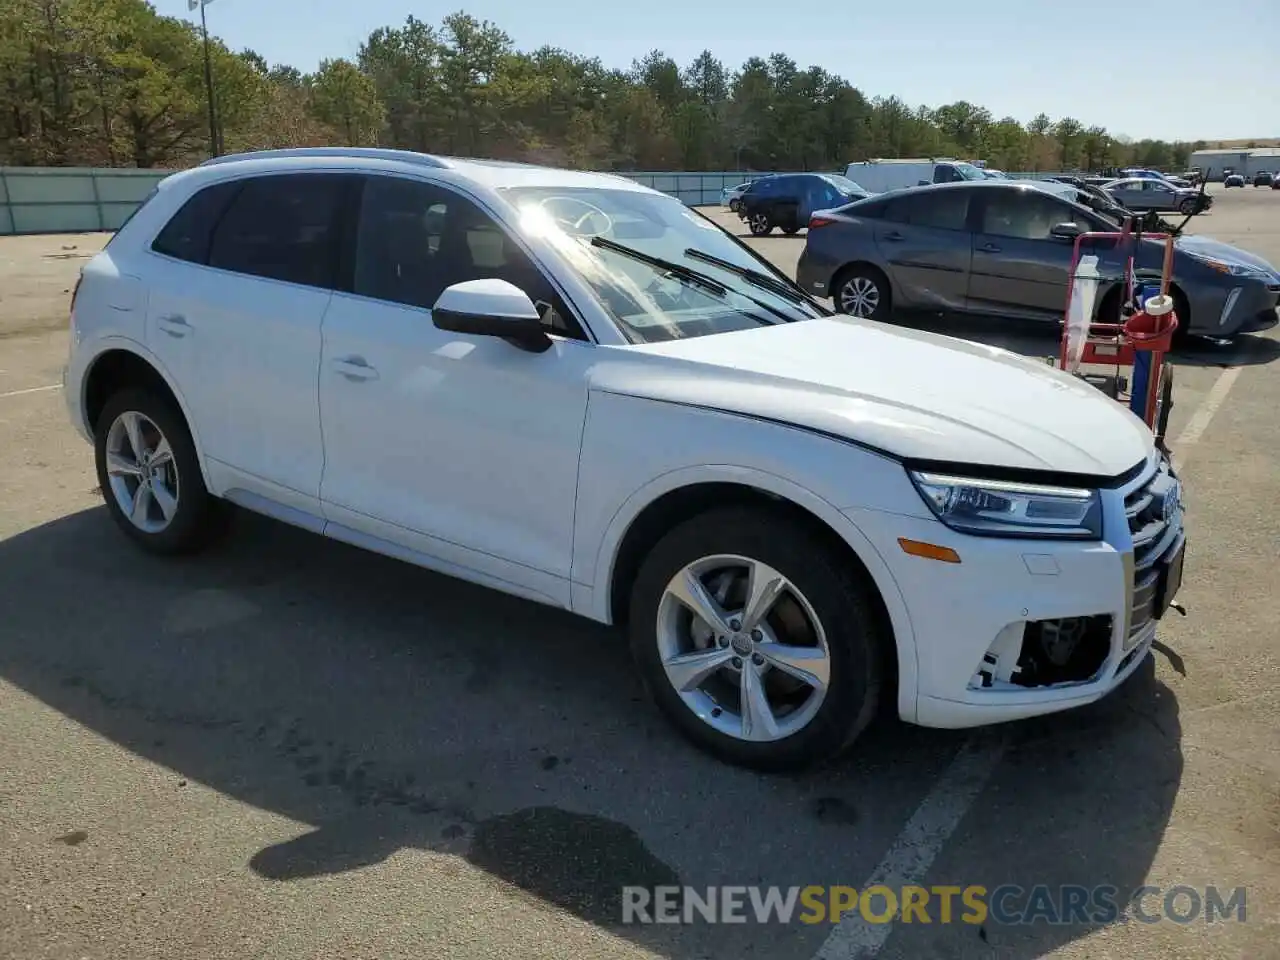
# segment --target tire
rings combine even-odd
[[[790,225],[782,228],[783,232],[786,236],[795,236],[799,231],[801,226],[795,225]]]
[[[1199,205],[1196,200],[1188,199],[1182,202],[1179,207],[1179,212],[1184,216],[1189,216],[1199,212]]]
[[[1170,291],[1174,304],[1174,311],[1178,319],[1178,326],[1173,335],[1172,342],[1172,350],[1180,350],[1186,348],[1190,343],[1191,339],[1190,328],[1190,309],[1185,294],[1175,288]]]
[[[892,292],[886,276],[875,268],[868,265],[857,265],[840,271],[832,285],[832,295],[838,312],[881,322],[888,322],[892,312]]]
[[[690,741],[729,764],[765,771],[796,770],[830,760],[846,750],[877,714],[892,640],[879,615],[874,589],[851,572],[848,559],[835,553],[828,544],[781,513],[746,507],[725,507],[696,516],[670,531],[645,558],[632,588],[629,630],[632,652],[645,685],[660,711]],[[746,558],[764,564],[784,577],[788,585],[763,619],[763,649],[775,649],[769,641],[811,639],[813,644],[792,644],[790,650],[807,647],[817,659],[804,662],[815,672],[825,663],[828,681],[822,694],[753,651],[752,636],[736,618],[729,620],[743,630],[723,641],[668,590],[691,567],[710,592],[716,587],[715,570]],[[747,739],[739,705],[747,670],[765,696],[784,700],[769,712],[777,727]],[[714,658],[721,665],[679,693],[663,663],[685,651]],[[715,597],[730,611],[742,608],[741,577],[732,589]],[[816,622],[818,630],[795,629]]]
[[[740,200],[736,198],[729,200],[729,210],[734,213],[738,212],[740,208]]]
[[[769,215],[763,212],[757,212],[753,213],[749,213],[746,219],[751,233],[755,236],[767,236],[772,232],[774,225]]]
[[[208,544],[225,529],[228,511],[224,503],[208,494],[190,432],[183,417],[171,401],[146,390],[129,389],[112,396],[105,405],[95,427],[95,459],[100,488],[112,519],[133,542],[153,555],[177,555],[195,552]],[[121,502],[131,498],[137,503],[138,473],[108,469],[111,464],[139,466],[128,424],[133,423],[141,434],[153,474],[138,523],[131,519]],[[151,459],[162,453],[160,440],[167,442],[169,458]]]

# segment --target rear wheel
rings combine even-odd
[[[756,212],[748,215],[747,221],[751,233],[755,236],[765,236],[772,232],[774,226],[768,214],[763,212]]]
[[[887,279],[880,271],[867,265],[857,265],[841,271],[833,284],[833,298],[838,312],[857,317],[879,321],[887,321],[891,311],[891,293]]]
[[[225,505],[207,493],[196,452],[184,418],[171,402],[148,391],[134,389],[121,392],[107,401],[95,427],[95,458],[100,488],[112,518],[128,537],[148,552],[167,555],[192,552],[207,544],[223,528],[226,517]]]
[[[644,681],[662,712],[688,739],[727,762],[758,769],[777,770],[803,767],[833,757],[848,747],[876,714],[890,641],[879,617],[872,587],[850,571],[849,560],[784,514],[747,508],[723,508],[694,517],[669,532],[646,558],[633,587],[629,630],[632,649]]]
[[[800,226],[796,225],[789,225],[782,228],[785,235],[790,236],[794,236],[800,230]]]

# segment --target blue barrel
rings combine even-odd
[[[1130,408],[1137,416],[1145,420],[1149,381],[1152,367],[1152,355],[1149,351],[1137,350],[1134,355],[1133,374],[1131,387]],[[1142,309],[1149,298],[1159,295],[1159,287],[1144,284],[1137,287],[1136,300],[1138,309]]]

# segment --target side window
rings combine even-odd
[[[336,269],[335,221],[343,185],[349,177],[321,174],[294,174],[260,177],[247,180],[214,231],[209,256],[209,266],[254,276],[324,288],[333,287]]]
[[[950,188],[946,190],[932,190],[896,197],[889,200],[883,219],[902,224],[938,229],[965,230],[971,190]]]
[[[953,167],[948,164],[939,164],[934,167],[933,183],[942,183],[955,182],[961,179]]]
[[[366,180],[357,231],[354,279],[355,294],[430,310],[446,287],[464,281],[493,278],[506,280],[526,292],[534,302],[548,331],[565,337],[586,340],[582,330],[548,279],[496,221],[471,201],[447,189],[421,181],[373,175]]]
[[[1031,240],[1047,240],[1054,225],[1066,222],[1076,222],[1086,230],[1092,229],[1091,224],[1071,208],[1055,199],[1035,189],[988,191],[981,232],[992,235]]]
[[[155,252],[189,262],[203,265],[207,263],[213,231],[231,201],[242,186],[242,181],[234,180],[212,185],[197,192],[177,211],[155,238],[151,247]]]

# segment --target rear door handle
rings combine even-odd
[[[990,243],[986,243],[979,248],[984,252],[1000,252],[1002,248],[996,244]]]
[[[162,316],[157,319],[157,327],[169,335],[178,338],[184,337],[191,332],[191,328],[183,315],[172,314]]]
[[[332,362],[333,368],[340,374],[349,380],[355,381],[374,380],[378,379],[378,372],[361,356],[349,356],[336,359]]]
[[[904,240],[904,236],[900,233],[895,231],[884,235],[883,239],[896,242]]]

